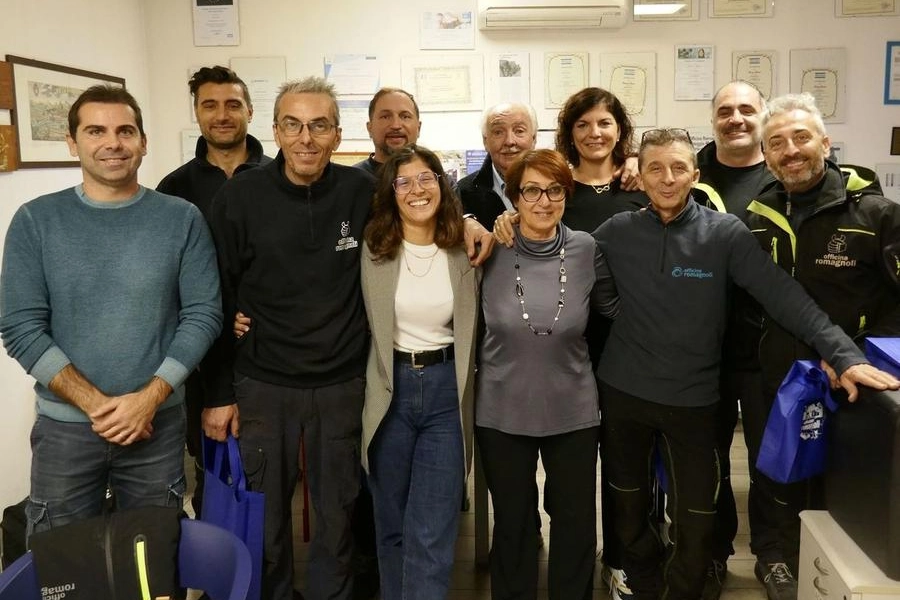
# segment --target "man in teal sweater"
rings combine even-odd
[[[215,251],[200,210],[183,200],[139,186],[136,173],[147,150],[140,109],[133,97],[122,88],[95,86],[85,91],[70,108],[67,140],[71,154],[80,158],[83,184],[35,199],[19,208],[7,232],[0,278],[0,334],[7,352],[36,379],[37,415],[31,437],[33,451],[30,500],[26,509],[29,534],[101,513],[108,487],[121,508],[150,505],[180,506],[184,490],[183,449],[185,423],[182,384],[220,331],[222,319]]]

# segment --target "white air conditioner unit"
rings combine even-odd
[[[624,27],[626,20],[626,0],[484,0],[486,7],[480,12],[479,24],[480,30],[491,31],[526,29],[610,29]]]

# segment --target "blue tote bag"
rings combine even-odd
[[[824,473],[827,451],[827,416],[839,408],[830,393],[830,385],[827,375],[815,361],[795,361],[780,387],[770,412],[762,440],[756,467],[763,473],[779,483],[791,483]]]
[[[229,434],[225,442],[218,442],[204,436],[203,444],[205,475],[201,520],[221,527],[233,533],[245,543],[250,553],[252,562],[252,575],[247,600],[260,600],[264,521],[264,493],[248,491],[237,440]]]

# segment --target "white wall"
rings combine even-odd
[[[683,22],[628,22],[622,30],[476,34],[475,52],[487,58],[499,51],[530,51],[532,68],[532,97],[537,108],[542,104],[542,52],[547,51],[590,51],[591,84],[599,84],[599,55],[603,52],[657,52],[659,104],[658,121],[659,126],[707,126],[710,118],[707,102],[673,102],[674,44],[708,43],[716,46],[716,86],[731,80],[731,53],[735,50],[775,50],[778,54],[777,93],[789,92],[789,50],[793,48],[846,47],[848,56],[848,122],[828,126],[832,140],[846,142],[845,160],[869,165],[889,161],[890,126],[900,126],[900,106],[882,105],[885,41],[900,39],[900,17],[834,18],[834,0],[783,0],[775,2],[773,19],[708,19],[707,0],[700,0],[700,20]],[[338,0],[307,2],[287,0],[241,0],[241,47],[195,48],[192,43],[190,4],[187,0],[147,0],[150,57],[150,83],[158,173],[159,178],[180,163],[180,130],[190,127],[186,82],[188,66],[226,62],[233,57],[286,55],[288,79],[321,73],[324,53],[373,53],[380,58],[383,85],[400,85],[400,58],[412,55],[443,55],[461,51],[418,51],[418,20],[420,10],[487,4],[487,0],[440,1],[430,0],[403,4],[386,0]],[[480,149],[479,113],[423,114],[422,144],[437,149]],[[555,127],[555,111],[538,110],[541,127]],[[370,150],[369,142],[344,141],[341,151]]]
[[[418,49],[418,11],[430,7],[422,2],[401,4],[386,0],[339,0],[299,2],[295,0],[241,0],[241,47],[195,48],[192,42],[192,20],[189,0],[47,0],[36,2],[0,0],[0,14],[4,15],[0,55],[11,54],[122,76],[144,109],[150,152],[141,170],[141,182],[151,186],[180,163],[180,131],[190,127],[187,80],[189,66],[225,63],[232,57],[286,56],[288,78],[321,73],[324,53],[366,53],[380,56],[383,85],[400,85],[400,58],[421,53]],[[900,17],[834,19],[832,0],[784,0],[776,2],[774,19],[707,19],[707,0],[701,0],[701,21],[628,23],[622,30],[476,35],[476,52],[486,56],[499,51],[530,51],[532,58],[532,96],[538,106],[542,97],[542,52],[551,50],[591,52],[591,84],[598,84],[600,52],[649,51],[657,52],[659,102],[658,123],[662,126],[702,126],[709,123],[707,102],[673,102],[674,44],[701,43],[716,45],[716,84],[730,80],[730,57],[732,50],[777,50],[779,62],[777,93],[788,92],[790,48],[843,47],[848,48],[848,123],[828,126],[833,140],[846,142],[846,160],[869,165],[889,161],[890,126],[900,126],[900,107],[882,105],[885,41],[900,39]],[[15,502],[27,492],[29,463],[28,434],[33,411],[31,380],[8,358],[0,355],[0,386],[4,402],[0,428],[0,507]],[[49,169],[0,174],[0,236],[4,234],[17,206],[35,196],[80,182],[78,169]],[[424,114],[422,143],[437,149],[480,148],[479,113]],[[552,127],[556,117],[552,111],[540,110],[541,127]],[[369,150],[367,142],[346,142],[341,150]],[[436,9],[461,4],[454,1],[429,5]]]
[[[137,0],[42,0],[38,3],[19,0],[0,0],[0,15],[4,16],[3,33],[0,37],[0,60],[8,54],[125,77],[127,85],[144,108],[148,105],[145,39],[141,1]],[[30,461],[29,433],[34,411],[33,381],[15,361],[0,352],[0,475],[0,508],[21,500],[28,493]],[[13,214],[21,204],[39,195],[73,185],[81,181],[80,169],[25,169],[10,173],[0,173],[0,236],[4,237]],[[147,158],[142,169],[142,177],[153,172],[152,157]]]

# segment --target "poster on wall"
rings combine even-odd
[[[329,54],[324,57],[324,77],[335,86],[336,92],[340,95],[362,95],[371,97],[380,88],[380,73],[378,57],[374,55],[358,54]]]
[[[790,91],[795,93],[807,92],[813,95],[825,123],[845,123],[846,99],[846,48],[819,48],[817,49],[796,49],[790,51]]]
[[[439,11],[423,11],[420,16],[420,49],[426,50],[441,49],[475,49],[475,29],[473,21],[473,11],[469,8],[449,7]]]
[[[635,21],[680,20],[699,20],[699,0],[687,0],[676,2],[669,0],[634,0],[633,7],[633,17]]]
[[[499,53],[493,54],[489,65],[491,85],[489,95],[491,104],[502,102],[518,102],[530,105],[530,56],[528,52],[517,52],[515,53]]]
[[[900,15],[900,0],[835,0],[835,16],[840,17],[885,16]]]
[[[675,84],[674,97],[675,101],[711,100],[714,93],[714,47],[710,45],[678,45],[675,51]]]
[[[610,91],[623,103],[635,127],[654,127],[657,123],[656,84],[656,53],[651,52],[643,53],[600,53],[600,86]]]
[[[401,75],[402,87],[413,94],[422,112],[458,111],[482,110],[484,101],[484,71],[483,56],[479,54],[461,54],[459,55],[406,57],[401,59]]]
[[[900,41],[888,41],[886,45],[884,96],[884,104],[900,104]]]
[[[235,46],[240,45],[239,13],[238,0],[192,0],[193,30],[194,46]]]
[[[237,57],[230,60],[230,68],[236,72],[247,85],[254,111],[253,117],[247,132],[260,140],[274,140],[272,125],[274,118],[274,101],[281,85],[286,79],[286,61],[284,56],[276,57]]]
[[[371,97],[360,97],[338,96],[338,105],[340,113],[341,136],[343,140],[365,140],[370,139],[366,125],[368,121],[368,107]]]
[[[709,16],[713,18],[728,17],[773,17],[774,2],[771,0],[709,0]]]
[[[776,73],[776,52],[768,50],[753,50],[751,51],[736,51],[732,53],[732,80],[745,81],[755,86],[767,101],[775,95]]]
[[[589,79],[589,52],[546,52],[544,56],[544,68],[545,96],[544,108],[548,109],[561,108],[569,96],[587,86]]]
[[[9,55],[6,55],[6,61],[13,64],[13,81],[15,104],[13,115],[17,133],[19,168],[77,167],[80,163],[70,155],[66,141],[68,109],[80,94],[89,87],[98,84],[109,84],[125,87],[125,78]]]

